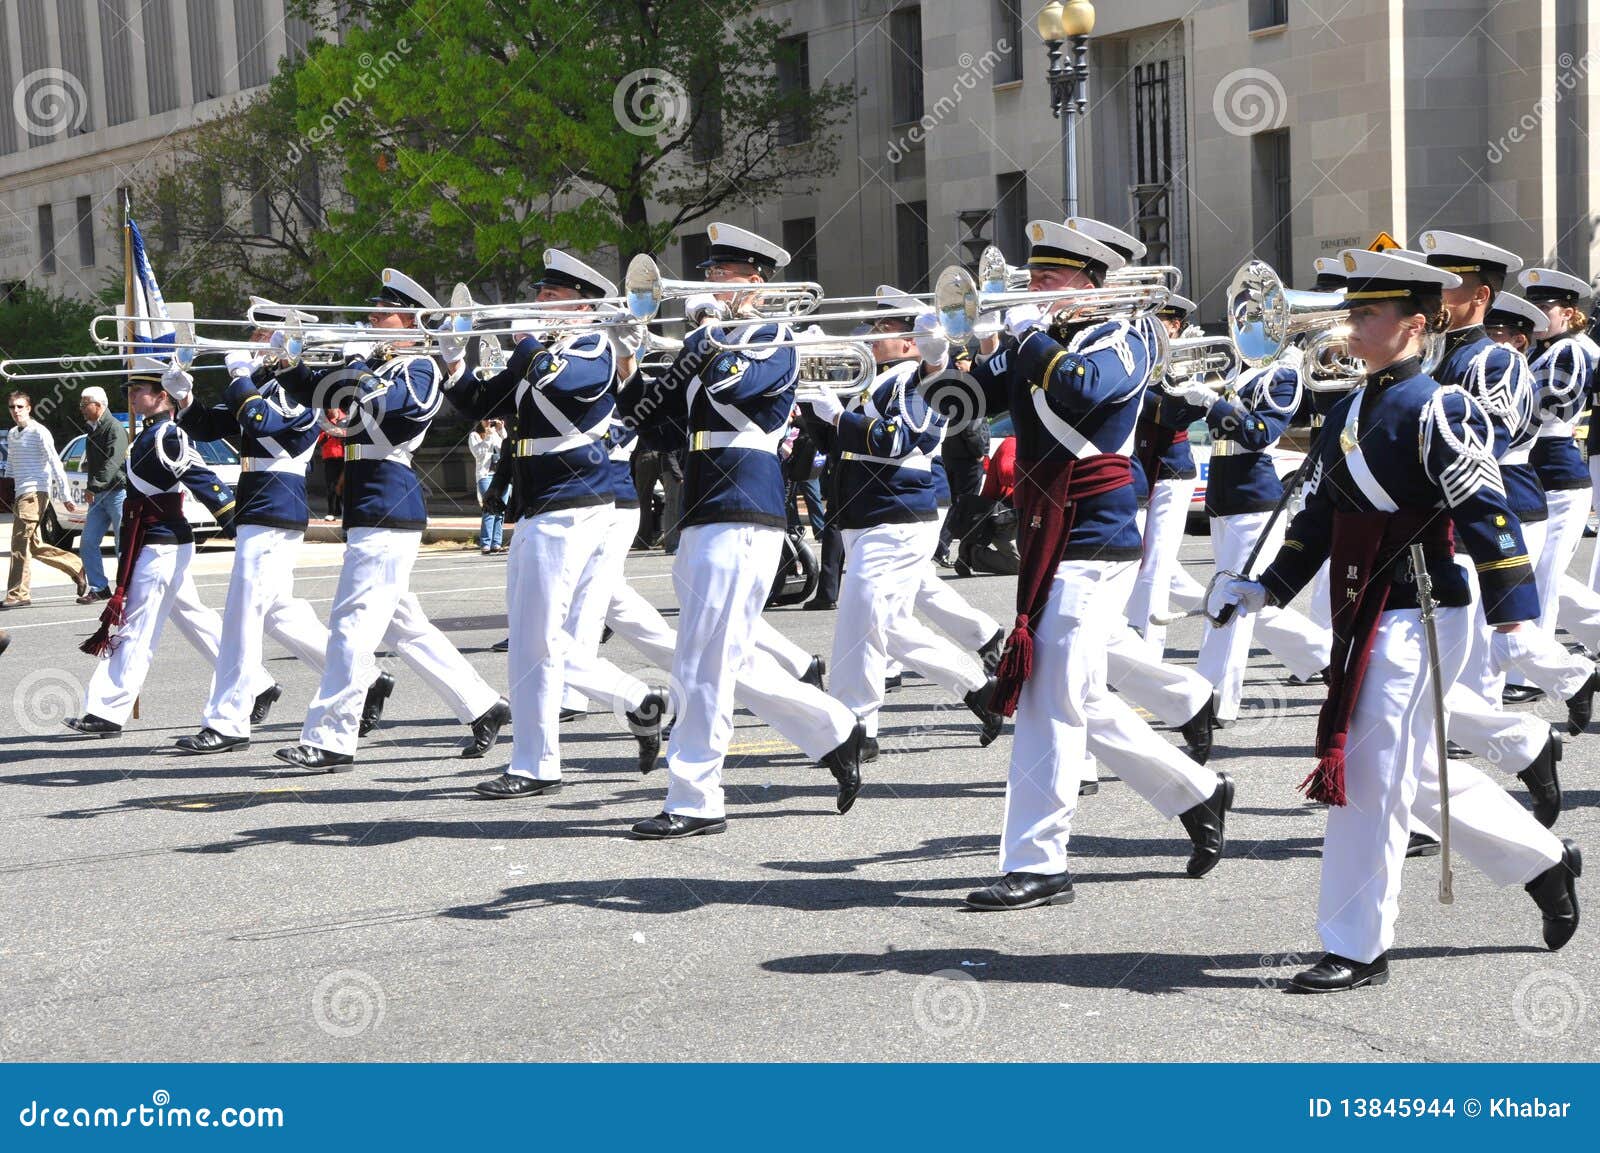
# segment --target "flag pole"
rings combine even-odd
[[[131,190],[123,187],[125,288],[124,297],[124,314],[129,317],[134,315],[133,267],[131,233]],[[122,339],[128,352],[127,367],[130,376],[135,366],[135,349],[133,343],[134,325],[131,320],[124,320],[122,326]],[[128,425],[130,440],[137,431],[134,425],[134,417],[129,401],[128,416]]]

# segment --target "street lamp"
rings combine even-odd
[[[1046,77],[1051,93],[1052,114],[1064,122],[1065,184],[1066,215],[1073,216],[1078,214],[1075,119],[1085,113],[1088,72],[1088,38],[1094,27],[1095,11],[1089,0],[1068,0],[1066,4],[1052,0],[1040,12],[1037,19],[1037,29],[1048,50],[1049,66]],[[1063,43],[1070,43],[1070,59],[1064,58]]]

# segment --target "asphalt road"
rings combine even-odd
[[[1320,952],[1313,927],[1323,814],[1299,799],[1321,689],[1292,687],[1264,651],[1250,669],[1247,716],[1220,736],[1213,762],[1239,784],[1227,859],[1201,882],[1185,877],[1186,836],[1113,778],[1079,808],[1073,843],[1076,903],[1001,916],[964,912],[961,895],[994,877],[1009,735],[985,752],[938,688],[912,678],[887,704],[883,731],[903,750],[876,763],[853,813],[835,815],[831,778],[753,718],[741,713],[729,768],[729,834],[669,844],[630,841],[627,825],[659,810],[666,782],[633,771],[633,745],[608,712],[562,728],[567,787],[549,798],[497,803],[475,799],[469,787],[507,759],[509,735],[486,762],[456,758],[464,731],[404,666],[383,730],[365,743],[354,773],[317,779],[275,777],[271,749],[294,742],[314,678],[276,649],[269,665],[287,691],[249,751],[211,758],[176,758],[168,746],[195,726],[210,676],[179,637],[168,634],[143,695],[142,717],[117,741],[59,740],[93,666],[77,649],[92,616],[47,579],[30,609],[0,615],[13,643],[0,662],[0,900],[0,1055],[8,1060],[535,1059],[1592,1060],[1599,1047],[1596,931],[1589,925],[1558,955],[1542,949],[1536,908],[1519,887],[1499,890],[1458,860],[1454,906],[1436,903],[1437,861],[1409,868],[1392,981],[1386,987],[1323,999],[1284,995],[1281,981]],[[465,550],[426,551],[413,581],[426,609],[491,682],[503,685],[504,560]],[[1556,829],[1597,852],[1599,736],[1570,742],[1562,769],[1569,809]],[[336,575],[336,547],[309,548],[297,588],[325,613]],[[783,610],[771,619],[810,650],[829,651],[835,614]],[[668,557],[633,555],[629,575],[656,605],[671,604]],[[959,589],[1002,620],[1010,614],[1011,580],[974,577]],[[203,557],[202,596],[221,606],[227,551]],[[1192,663],[1200,627],[1188,621],[1172,630],[1175,659]],[[1189,537],[1184,557],[1203,580],[1204,542]],[[605,651],[627,669],[644,664],[621,640]]]

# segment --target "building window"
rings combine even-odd
[[[1026,233],[1028,217],[1027,175],[1024,171],[998,175],[993,235],[995,244],[1000,247],[1009,262],[1018,263],[1024,261],[1029,246]]]
[[[268,28],[264,9],[266,0],[236,0],[235,17],[239,86],[243,90],[267,83],[270,78],[270,62],[268,58]]]
[[[784,279],[811,282],[817,281],[818,269],[816,246],[816,222],[814,217],[783,221],[782,246],[789,251],[792,260],[782,274]]]
[[[1288,279],[1294,272],[1292,247],[1290,157],[1289,130],[1261,132],[1252,138],[1253,158],[1254,228],[1257,253]]]
[[[1288,0],[1250,0],[1249,11],[1249,30],[1254,31],[1283,26],[1287,24],[1288,12]]]
[[[1134,183],[1132,188],[1138,237],[1147,247],[1146,263],[1156,265],[1170,263],[1172,208],[1171,181],[1173,166],[1172,144],[1173,132],[1169,60],[1153,60],[1135,66],[1132,73],[1134,157]]]
[[[90,196],[80,196],[76,198],[77,232],[80,267],[87,268],[93,267],[96,261],[93,204]]]
[[[53,205],[45,204],[37,208],[37,221],[40,256],[40,270],[45,276],[53,275],[57,271],[55,251],[56,244],[53,217]]]
[[[162,187],[159,209],[158,222],[160,238],[160,247],[163,252],[172,253],[179,251],[180,245],[178,207],[176,201],[176,190],[170,187]]]
[[[929,239],[926,201],[896,204],[896,273],[898,282],[896,286],[907,292],[918,293],[927,291],[929,286]]]
[[[780,40],[777,56],[777,80],[780,97],[795,100],[797,107],[784,113],[779,126],[779,144],[787,146],[802,143],[810,137],[808,119],[801,98],[810,91],[809,42],[805,35]]]
[[[694,162],[704,164],[714,160],[721,156],[723,148],[722,133],[722,95],[720,78],[714,75],[706,77],[694,98],[696,114],[692,130],[691,157]]]
[[[994,49],[1000,59],[992,77],[994,85],[1022,81],[1023,72],[1021,0],[992,0],[991,26]]]
[[[893,124],[904,124],[920,120],[924,114],[923,85],[922,26],[919,6],[897,9],[890,16],[892,111]]]
[[[703,229],[680,236],[681,250],[681,267],[680,274],[683,279],[696,280],[705,278],[698,266],[709,258],[710,242]]]

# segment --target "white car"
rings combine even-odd
[[[87,436],[80,434],[69,441],[61,455],[75,509],[69,512],[61,495],[54,495],[41,521],[41,531],[45,538],[63,548],[72,548],[83,527],[87,510],[84,497],[87,478],[84,468]],[[195,442],[195,446],[206,463],[230,488],[237,485],[241,471],[240,459],[235,449],[226,441]],[[183,505],[186,518],[190,523],[197,541],[203,541],[219,533],[222,529],[204,505],[185,490]]]

